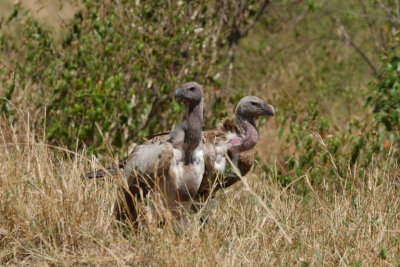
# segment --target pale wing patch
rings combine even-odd
[[[174,148],[173,151],[173,157],[176,162],[182,161],[183,154],[181,150],[179,149]]]
[[[218,171],[223,172],[225,170],[226,164],[226,160],[225,155],[219,154],[217,154],[214,166],[214,169]]]
[[[232,132],[228,132],[224,141],[220,142],[216,145],[216,150],[217,154],[215,163],[214,164],[214,169],[223,173],[226,167],[226,160],[225,156],[228,151],[232,146],[233,145],[229,142],[234,138],[238,138],[237,134]]]
[[[196,186],[199,187],[201,183],[205,171],[204,152],[202,148],[202,144],[201,144],[194,150],[193,155],[193,159],[194,169],[196,177]]]
[[[228,132],[227,135],[226,140],[228,141],[238,136],[236,133],[232,132]]]
[[[177,149],[173,149],[173,158],[174,158],[172,167],[172,171],[175,175],[177,184],[179,187],[182,182],[184,172],[182,158],[183,154],[181,150]]]

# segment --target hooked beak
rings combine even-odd
[[[266,103],[264,103],[263,108],[266,114],[270,116],[274,116],[275,112],[275,111],[273,106]]]
[[[175,95],[175,99],[179,99],[182,98],[185,93],[185,89],[182,87],[180,88],[177,90],[176,89]]]

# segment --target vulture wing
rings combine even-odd
[[[227,175],[223,173],[228,166],[225,157],[225,152],[231,158],[232,162],[236,165],[243,176],[249,172],[254,162],[254,151],[251,150],[243,152],[239,154],[232,155],[228,150],[229,146],[229,141],[236,136],[241,134],[239,129],[232,119],[224,119],[215,129],[203,132],[203,135],[205,140],[205,144],[209,144],[215,147],[215,151],[216,155],[214,157],[213,169],[220,171],[220,173],[212,172],[205,172],[196,200],[199,200],[207,198],[211,195],[213,195],[220,189],[228,187],[234,184],[241,179],[232,172]],[[212,188],[215,182],[216,182],[214,190]],[[206,170],[207,168],[207,160],[206,162]]]
[[[119,208],[117,211],[117,217],[121,219],[127,217],[134,221],[137,219],[137,210],[136,201],[142,197],[146,196],[153,188],[164,188],[164,196],[168,196],[172,188],[167,186],[166,179],[173,184],[173,179],[176,177],[169,175],[170,167],[173,160],[173,148],[171,143],[140,145],[126,158],[121,163],[120,169],[124,176],[126,177],[129,189],[128,190],[124,189],[124,197],[120,199]],[[125,202],[125,205],[121,204]]]
[[[164,143],[149,144],[138,146],[133,153],[130,154],[126,160],[126,163],[123,169],[123,172],[127,178],[128,185],[133,184],[134,180],[133,179],[137,176],[137,172],[146,174],[151,177],[159,176],[160,177],[165,176],[166,172],[170,169],[171,165],[174,155],[174,150],[172,144],[168,142],[162,142]]]

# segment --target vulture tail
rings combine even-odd
[[[108,173],[112,175],[116,174],[118,171],[119,170],[115,167],[110,167],[112,168],[108,168],[105,170],[98,170],[94,172],[88,173],[87,172],[86,177],[90,179],[97,178],[101,178],[105,176]]]
[[[107,168],[104,170],[98,170],[94,172],[88,173],[86,175],[87,178],[91,179],[96,178],[100,178],[104,177],[107,173],[113,175],[115,175],[124,168],[126,164],[126,160],[121,160],[119,163],[118,168],[115,166],[108,168]]]

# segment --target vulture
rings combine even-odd
[[[127,217],[135,221],[138,214],[134,203],[142,196],[146,196],[151,191],[155,191],[159,193],[163,196],[164,205],[169,209],[178,222],[183,218],[180,209],[180,205],[190,208],[191,203],[190,200],[196,196],[204,174],[205,169],[204,154],[202,138],[203,110],[203,89],[197,82],[190,82],[182,85],[175,93],[175,98],[179,101],[185,102],[187,109],[187,113],[183,122],[174,128],[172,132],[161,142],[148,142],[139,146],[119,164],[119,169],[126,177],[129,190],[125,190],[123,201],[126,201],[128,210],[121,207],[122,212],[118,212],[117,217],[122,218]],[[100,177],[104,176],[104,171],[88,174],[89,178]],[[119,170],[116,167],[108,169],[108,172],[115,173]]]
[[[203,132],[204,143],[214,145],[216,152],[216,157],[214,165],[215,172],[211,175],[204,176],[196,199],[199,200],[207,198],[210,196],[214,197],[216,190],[229,187],[241,179],[229,169],[229,164],[225,156],[228,155],[232,162],[239,170],[242,176],[245,176],[250,170],[254,162],[254,151],[250,150],[258,143],[258,133],[255,122],[256,117],[264,115],[274,116],[275,112],[273,106],[266,103],[256,96],[246,96],[240,100],[235,110],[236,124],[231,119],[226,119],[215,129]],[[217,180],[218,173],[220,173],[221,178]],[[211,189],[216,181],[214,190]]]
[[[191,205],[192,210],[198,210],[207,198],[212,198],[212,205],[216,204],[215,193],[220,189],[228,187],[236,183],[240,178],[229,170],[229,165],[225,156],[228,155],[233,163],[239,170],[243,176],[249,172],[254,162],[254,153],[251,149],[258,143],[258,133],[255,122],[256,118],[263,115],[274,116],[275,112],[273,107],[256,96],[246,96],[239,101],[235,111],[236,123],[229,119],[225,119],[216,129],[204,131],[202,135],[202,140],[199,145],[202,147],[202,153],[198,154],[197,162],[201,161],[203,168],[195,174],[204,173],[199,185],[196,184],[197,190],[195,195],[190,194],[190,198],[194,198],[199,205]],[[176,128],[170,133],[162,133],[150,136],[149,140],[142,145],[144,150],[151,150],[169,141],[174,147],[185,147],[181,142],[193,134],[184,130],[189,120],[190,115],[193,109],[188,104],[188,114],[186,122]],[[124,160],[120,162],[120,167],[127,176],[126,172],[133,170],[129,166],[129,161],[134,162],[137,160],[132,160],[134,154],[141,150],[141,146]],[[134,195],[138,194],[140,188],[146,188],[150,186],[137,182],[130,186],[130,190]],[[134,203],[127,191],[125,195],[130,210],[134,214]],[[186,164],[186,169],[180,168],[181,171],[189,171],[189,173],[194,173],[190,166]],[[89,175],[90,178],[103,176],[105,172],[99,172],[94,175]],[[182,157],[181,152],[174,151],[178,158]],[[188,157],[184,155],[182,163],[187,163]],[[112,173],[116,168],[108,170]],[[160,152],[160,157],[165,155]],[[203,159],[200,159],[200,155],[203,155]],[[168,201],[170,204],[174,199]],[[185,176],[190,180],[189,175]],[[139,153],[136,157],[141,157]],[[186,195],[186,201],[189,195]],[[186,144],[186,148],[190,147]],[[165,169],[164,165],[161,169]],[[174,167],[170,169],[178,169]]]
[[[255,96],[246,96],[240,100],[235,110],[236,124],[231,119],[226,119],[215,129],[203,132],[203,137],[204,147],[208,152],[204,154],[205,168],[204,175],[197,195],[195,199],[199,205],[193,205],[191,209],[198,210],[205,199],[212,197],[212,205],[216,204],[214,197],[216,192],[220,189],[229,187],[241,179],[228,168],[230,167],[225,155],[229,156],[232,162],[239,170],[242,176],[246,175],[250,170],[254,162],[254,151],[250,150],[258,143],[258,133],[255,122],[256,118],[263,115],[274,116],[275,112],[273,106],[266,103],[261,99]],[[151,137],[146,143],[153,144],[162,142],[168,138],[168,133],[162,133]]]

